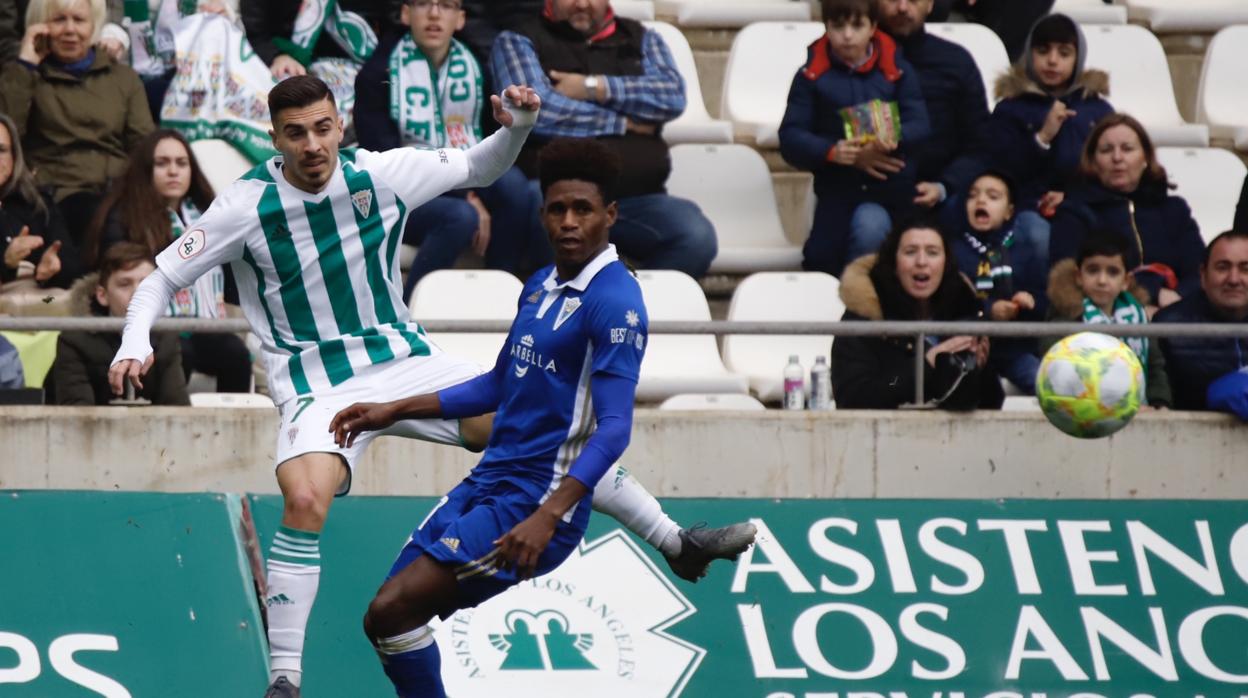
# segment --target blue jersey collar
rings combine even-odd
[[[552,268],[550,273],[543,283],[544,290],[548,292],[558,289],[569,288],[584,292],[597,273],[611,263],[618,260],[618,255],[614,244],[608,244],[608,246],[588,264],[581,271],[576,277],[569,281],[557,283],[557,269]]]

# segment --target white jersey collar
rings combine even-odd
[[[611,263],[618,260],[618,254],[613,244],[609,244],[606,248],[587,264],[575,278],[562,283],[557,283],[557,268],[553,268],[543,283],[544,290],[548,292],[558,289],[569,288],[584,292],[597,273]]]

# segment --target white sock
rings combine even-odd
[[[266,603],[269,629],[268,634],[270,646],[270,683],[283,675],[295,686],[301,685],[301,661],[307,623],[318,590],[320,570],[319,534],[281,526],[275,535],[267,565],[267,594]]]
[[[593,493],[593,509],[614,518],[621,524],[669,557],[679,554],[681,547],[679,535],[680,526],[666,515],[657,499],[650,493],[623,467],[617,464],[601,478]]]

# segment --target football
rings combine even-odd
[[[1043,358],[1037,375],[1036,390],[1041,409],[1051,423],[1067,434],[1080,438],[1100,438],[1115,433],[1126,425],[1136,414],[1143,400],[1145,380],[1140,362],[1133,350],[1117,338],[1095,332],[1082,332],[1065,338],[1053,345]]]

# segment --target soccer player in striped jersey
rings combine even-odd
[[[258,166],[225,191],[188,231],[157,257],[158,269],[137,289],[128,312],[124,340],[109,374],[113,390],[120,395],[126,380],[139,386],[150,362],[149,329],[173,294],[212,267],[229,262],[238,282],[242,306],[253,332],[260,338],[272,396],[280,411],[275,470],[285,509],[269,555],[267,588],[272,696],[298,696],[306,625],[320,580],[319,537],[334,496],[348,492],[353,468],[375,432],[344,449],[337,446],[327,428],[335,412],[352,402],[433,391],[468,380],[482,372],[476,364],[442,353],[407,313],[396,255],[407,212],[447,190],[487,184],[511,166],[534,120],[540,101],[530,89],[513,86],[491,99],[495,116],[505,127],[468,150],[338,151],[343,133],[331,92],[317,78],[302,76],[281,81],[269,94],[274,144],[281,155]],[[741,528],[684,530],[664,514],[657,501],[620,468],[595,493],[595,505],[662,550],[680,577],[696,581],[712,559],[732,556],[747,544]],[[405,420],[383,433],[481,449],[491,429],[489,418]]]

